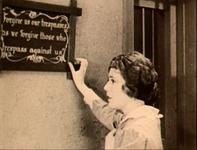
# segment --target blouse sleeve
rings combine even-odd
[[[112,130],[118,122],[120,122],[122,118],[123,114],[117,112],[117,110],[113,109],[111,109],[108,105],[108,103],[102,100],[93,90],[89,90],[89,92],[88,90],[86,95],[85,93],[84,99],[85,103],[87,103],[90,107],[93,113],[100,122],[110,130]]]
[[[113,124],[113,120],[116,110],[109,108],[108,103],[107,103],[101,99],[93,101],[93,105],[92,110],[93,113],[100,122],[110,130],[112,130],[114,128]]]
[[[115,148],[116,149],[146,149],[147,139],[145,136],[134,129],[126,129],[128,130],[123,130],[123,132],[121,136],[117,136],[116,141],[120,141],[116,143]]]

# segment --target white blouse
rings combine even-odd
[[[94,114],[102,124],[106,126],[109,130],[111,130],[108,134],[105,139],[105,149],[163,149],[162,141],[161,137],[160,120],[163,116],[159,114],[159,110],[151,106],[144,105],[137,108],[133,110],[126,116],[120,112],[116,110],[110,108],[106,102],[101,99],[93,92],[89,92],[89,93],[84,99],[89,105],[92,110]]]

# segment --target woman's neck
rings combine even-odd
[[[122,112],[126,115],[127,115],[132,111],[137,108],[144,105],[144,101],[138,99],[132,98],[133,99],[129,101],[122,110]]]

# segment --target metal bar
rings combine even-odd
[[[154,22],[155,24],[154,12],[156,11],[152,10],[152,62],[154,66],[155,59],[154,61],[155,57],[155,29]]]
[[[142,52],[144,56],[145,54],[145,8],[142,8]]]
[[[123,31],[122,44],[123,42],[122,46],[123,50],[122,48],[123,53],[133,52],[134,50],[134,1],[132,0],[123,0]]]

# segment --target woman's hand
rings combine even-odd
[[[92,105],[93,100],[95,100],[100,99],[94,91],[88,87],[86,85],[84,81],[86,73],[86,72],[88,65],[88,61],[85,59],[81,58],[77,58],[76,61],[81,64],[80,65],[79,71],[78,69],[77,72],[73,66],[73,64],[69,62],[68,64],[70,68],[72,74],[73,80],[76,86],[81,93],[84,97],[85,104],[86,102],[90,107],[90,108],[94,107]]]
[[[80,66],[79,70],[76,71],[71,62],[68,63],[69,66],[72,74],[73,80],[75,84],[79,91],[83,94],[84,88],[86,89],[86,87],[85,82],[84,82],[87,69],[88,65],[88,61],[85,59],[82,58],[78,58],[76,59],[77,63],[80,63]]]

